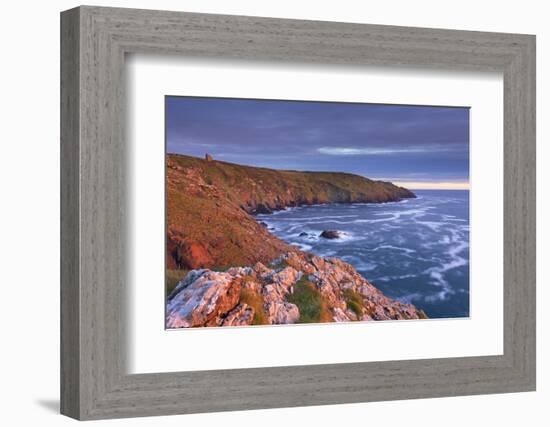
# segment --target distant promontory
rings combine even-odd
[[[252,265],[258,262],[268,263],[282,254],[298,250],[273,235],[253,218],[252,214],[269,213],[289,207],[307,205],[333,203],[381,203],[416,197],[411,191],[388,182],[372,180],[355,174],[335,172],[311,172],[270,169],[240,165],[217,160],[209,155],[204,159],[183,155],[167,154],[167,268],[189,270],[199,268],[221,269],[239,265]]]

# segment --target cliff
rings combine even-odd
[[[425,313],[412,305],[399,302],[385,296],[365,279],[350,265],[336,258],[323,258],[300,252],[291,252],[282,255],[268,266],[258,262],[252,267],[233,267],[222,273],[204,269],[191,271],[177,286],[167,298],[166,324],[168,328],[212,326],[233,326],[382,320],[426,319]]]
[[[199,268],[222,269],[237,265],[253,265],[258,262],[269,263],[283,253],[297,250],[271,234],[249,214],[266,213],[292,206],[326,203],[366,203],[398,201],[403,198],[416,197],[410,191],[387,182],[375,181],[356,175],[344,173],[284,171],[239,165],[215,160],[211,157],[203,159],[188,156],[169,154],[167,158],[167,269],[195,269]]]

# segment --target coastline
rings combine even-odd
[[[178,155],[167,155],[167,271],[181,271],[184,276],[175,281],[167,300],[167,325],[175,327],[213,326],[253,324],[317,323],[343,321],[427,318],[426,314],[411,304],[402,303],[387,297],[344,260],[332,257],[322,258],[301,250],[278,237],[257,221],[257,215],[275,215],[296,208],[335,205],[398,203],[417,196],[408,190],[383,181],[374,181],[354,174],[271,170]]]
[[[270,214],[254,215],[257,222],[264,223],[268,231],[284,241],[302,250],[320,256],[338,257],[354,266],[361,275],[391,297],[421,305],[431,317],[450,318],[469,316],[469,216],[468,211],[469,190],[436,190],[420,190],[415,198],[381,204],[360,203],[350,206],[340,204],[293,207]],[[340,230],[345,235],[340,239],[328,240],[320,237],[321,232],[328,229]]]
[[[191,269],[205,267],[229,267],[233,265],[250,265],[257,261],[268,262],[283,253],[294,249],[270,233],[255,221],[254,214],[271,213],[287,208],[332,203],[387,203],[415,197],[414,193],[385,181],[374,181],[364,177],[347,173],[305,172],[266,169],[180,155],[167,155],[167,260],[169,269]]]

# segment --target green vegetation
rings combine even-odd
[[[361,319],[363,315],[363,311],[364,307],[363,300],[362,296],[358,293],[351,289],[345,289],[343,292],[344,297],[348,308],[356,314],[359,319]]]
[[[263,299],[261,295],[249,289],[242,288],[240,294],[240,298],[239,302],[244,303],[254,308],[254,316],[253,320],[252,325],[264,325],[268,324],[267,317],[263,308]]]
[[[193,167],[200,169],[205,182],[232,196],[230,198],[245,205],[251,199],[274,208],[278,201],[288,197],[291,202],[314,203],[368,201],[372,202],[397,200],[401,197],[415,197],[412,193],[405,189],[383,181],[374,181],[359,175],[339,172],[308,172],[288,170],[277,170],[265,168],[247,166],[220,161],[207,162],[200,158],[170,154],[170,158],[179,165],[186,168]]]
[[[183,279],[187,275],[188,271],[184,269],[180,270],[175,270],[167,269],[165,277],[165,284],[166,296],[170,295],[170,294],[174,289],[179,281]]]
[[[293,294],[288,297],[288,301],[295,304],[298,308],[300,312],[300,317],[298,323],[312,323],[329,322],[333,320],[327,303],[313,283],[312,283],[303,276],[295,285]]]

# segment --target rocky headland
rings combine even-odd
[[[268,213],[288,207],[328,203],[381,203],[416,197],[411,191],[388,182],[370,180],[361,176],[345,173],[285,171],[239,165],[216,160],[209,156],[204,159],[188,156],[169,154],[166,161],[167,188],[167,268],[187,270],[201,268],[222,269],[237,265],[252,265],[258,262],[269,263],[283,253],[297,250],[273,235],[252,216],[257,213]]]
[[[211,326],[232,326],[426,318],[425,313],[412,305],[399,302],[385,296],[350,265],[337,258],[323,258],[304,252],[272,235],[265,225],[253,218],[255,213],[268,213],[288,207],[327,203],[384,203],[416,196],[410,191],[387,182],[375,181],[356,175],[344,173],[284,171],[246,166],[218,161],[208,155],[203,158],[169,154],[167,158],[167,276],[172,278],[166,309],[166,327],[171,328]],[[324,238],[340,238],[338,230],[328,230],[322,233]]]

